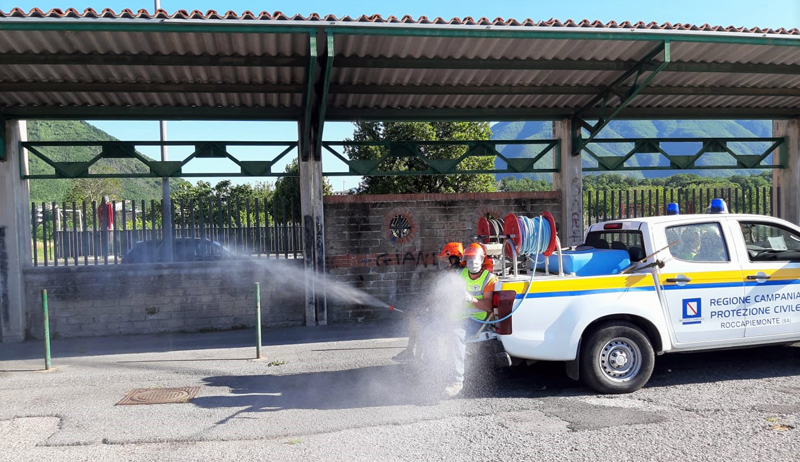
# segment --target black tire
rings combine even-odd
[[[581,378],[585,384],[599,393],[610,394],[630,393],[643,387],[651,376],[654,366],[655,356],[652,345],[648,337],[639,327],[625,321],[614,321],[602,324],[583,336],[579,361]]]

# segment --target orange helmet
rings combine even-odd
[[[486,254],[485,250],[481,244],[475,243],[471,243],[464,252],[464,257],[474,257],[485,258]]]
[[[445,257],[456,256],[462,259],[464,251],[463,246],[460,242],[448,242],[443,248],[438,257]]]
[[[494,272],[494,265],[493,260],[491,257],[487,256],[484,261],[483,266],[482,264],[482,269],[490,272]]]

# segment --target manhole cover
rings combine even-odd
[[[126,396],[116,405],[142,405],[157,404],[180,403],[187,403],[198,394],[200,387],[181,387],[179,388],[136,389],[127,392]]]

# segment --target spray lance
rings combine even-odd
[[[678,243],[680,241],[676,240],[662,248],[657,250],[641,259],[633,263],[627,268],[621,271],[621,274],[623,274],[637,270],[640,270],[650,268],[657,266],[660,268],[664,268],[664,262],[657,259],[653,262],[646,265],[636,266],[643,262]]]

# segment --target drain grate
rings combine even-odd
[[[158,404],[181,403],[187,403],[192,399],[196,397],[201,387],[181,387],[179,388],[136,389],[128,392],[122,400],[117,403],[117,405],[143,405]]]

